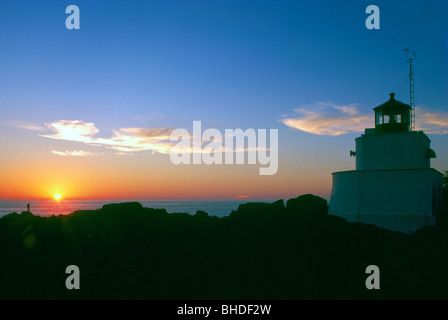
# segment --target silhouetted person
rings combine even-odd
[[[29,213],[30,209],[30,203],[28,203],[27,206],[27,210]]]

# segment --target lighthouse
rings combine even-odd
[[[430,148],[430,140],[423,131],[413,131],[411,124],[411,114],[412,110],[410,106],[395,99],[395,93],[390,93],[389,100],[373,109],[375,113],[375,128],[367,128],[361,136],[355,139],[356,150],[349,155],[356,157],[356,166],[355,170],[337,172],[332,173],[333,181],[329,207],[329,214],[343,217],[350,222],[359,222],[376,225],[383,228],[408,233],[412,233],[425,226],[435,226],[435,219],[442,209],[442,173],[430,167],[430,159],[436,157],[436,153]]]

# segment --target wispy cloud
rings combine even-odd
[[[114,154],[122,156],[131,154],[138,151],[150,151],[156,153],[168,154],[172,152],[186,152],[177,146],[178,140],[171,141],[170,137],[173,129],[169,128],[122,128],[114,130],[109,138],[99,137],[99,129],[92,123],[86,122],[79,120],[59,120],[49,123],[45,123],[45,126],[53,132],[52,134],[41,134],[42,137],[58,140],[70,141],[84,143],[93,146],[101,146],[106,148],[116,150]],[[264,150],[271,150],[270,148],[253,146],[246,146],[242,148],[238,147],[234,148],[233,152],[240,152]],[[207,140],[202,140],[202,148],[198,150],[194,150],[190,144],[189,153],[200,152],[210,152],[204,148],[211,142]],[[64,152],[52,150],[52,153],[63,156],[85,156],[89,153],[81,154],[71,153],[68,151]],[[214,142],[222,143],[221,153],[226,151],[222,137],[214,137]],[[193,134],[188,134],[190,139],[194,138]]]
[[[13,121],[6,123],[9,124],[11,126],[24,129],[36,131],[45,131],[46,129],[46,127],[41,126],[33,124],[33,123],[22,121]]]
[[[416,129],[421,130],[427,133],[432,134],[448,134],[448,112],[434,112],[426,111],[416,106]]]
[[[68,151],[62,151],[52,150],[51,152],[56,155],[63,156],[72,156],[77,157],[92,156],[96,154],[91,152],[87,151],[83,151],[81,150],[79,151],[75,150],[71,151],[67,150]]]
[[[286,117],[280,121],[289,127],[313,134],[334,136],[348,133],[359,132],[363,132],[365,128],[369,128],[374,127],[374,112],[370,109],[368,114],[359,112],[356,104],[351,104],[347,106],[340,106],[329,103],[320,102],[315,105],[298,108],[294,110],[296,115],[292,117]],[[448,112],[441,112],[427,111],[416,106],[416,126],[417,130],[422,130],[426,133],[431,134],[448,134]]]
[[[121,152],[132,152],[149,150],[161,153],[169,153],[173,143],[169,141],[172,129],[168,128],[121,128],[113,131],[112,137],[106,138],[98,137],[99,129],[95,127],[94,123],[90,123],[79,120],[59,120],[54,122],[45,124],[47,128],[54,132],[53,134],[45,134],[40,136],[52,139],[70,141],[80,142],[96,146],[103,146]]]
[[[129,152],[115,152],[114,155],[123,156],[128,156],[133,155],[133,153]]]
[[[294,117],[287,117],[281,120],[281,122],[290,127],[313,134],[324,135],[332,135],[332,136],[355,132],[359,132],[373,125],[373,115],[361,114],[357,108],[357,104],[351,104],[347,106],[340,106],[329,103],[320,102],[312,106],[305,106],[294,110],[296,114]]]

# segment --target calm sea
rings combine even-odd
[[[165,208],[169,213],[180,212],[195,214],[197,210],[202,210],[212,215],[220,217],[225,216],[230,214],[232,210],[236,210],[241,203],[252,202],[257,200],[238,200],[216,201],[197,201],[186,200],[182,201],[139,201],[144,207],[153,208]],[[47,216],[72,213],[77,210],[91,210],[100,209],[104,204],[126,202],[123,200],[62,200],[58,202],[51,200],[33,200],[29,202],[30,204],[30,210],[34,215]],[[0,217],[6,214],[13,212],[20,213],[27,210],[27,201],[23,200],[0,200]],[[273,202],[271,201],[259,201],[262,202]]]

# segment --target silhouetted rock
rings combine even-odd
[[[436,219],[436,225],[438,228],[442,228],[448,231],[448,215],[443,214],[443,215],[438,216]]]
[[[287,200],[286,207],[288,212],[295,213],[299,214],[303,216],[325,216],[328,212],[328,205],[326,200],[318,196],[310,194],[306,194],[298,197]]]
[[[281,213],[285,210],[284,201],[282,200],[278,200],[272,203],[254,202],[245,203],[239,205],[236,211],[232,211],[230,215],[232,217],[237,217],[241,218],[242,217],[249,218],[257,216],[259,217],[271,214],[276,214]]]
[[[22,211],[21,214],[22,217],[29,217],[27,218],[32,217],[35,216],[29,211]]]
[[[183,213],[168,214],[165,209],[143,208],[138,202],[106,205],[101,209],[77,211],[69,215],[46,218],[35,216],[28,212],[9,214],[0,219],[0,299],[276,299],[448,299],[448,234],[443,223],[435,228],[424,228],[412,235],[391,231],[360,223],[349,223],[339,217],[326,215],[326,201],[316,196],[305,195],[288,201],[286,208],[282,199],[272,203],[248,203],[240,205],[231,215],[219,219],[200,210],[194,215]],[[81,273],[81,290],[67,290],[64,285],[66,280],[65,267],[77,264]],[[381,269],[381,290],[366,290],[366,267],[373,264]]]
[[[196,211],[196,212],[195,216],[200,217],[207,217],[208,215],[208,213],[204,211],[200,210]]]
[[[102,206],[103,211],[108,212],[112,211],[119,212],[128,212],[126,213],[133,212],[137,212],[142,210],[143,206],[138,202],[124,202],[126,203],[121,203],[107,204]]]

